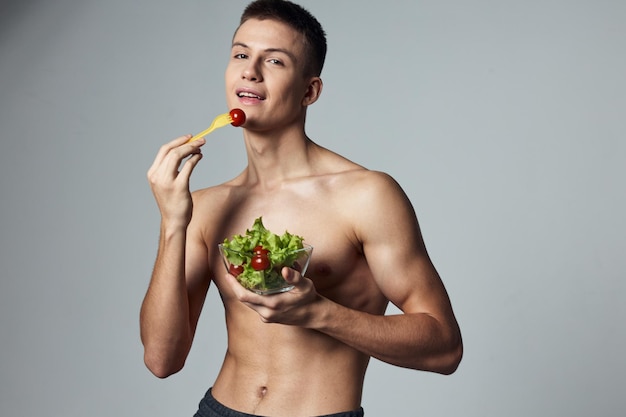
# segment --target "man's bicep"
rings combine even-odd
[[[446,302],[447,298],[438,274],[428,255],[413,206],[404,192],[393,179],[382,177],[377,185],[378,190],[370,198],[368,209],[361,218],[361,232],[365,254],[375,279],[380,289],[391,302],[405,312],[419,312],[436,313],[441,302]]]

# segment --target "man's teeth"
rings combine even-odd
[[[261,99],[261,97],[251,93],[247,92],[241,92],[237,95],[240,97],[247,97],[252,98]]]

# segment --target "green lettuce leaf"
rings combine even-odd
[[[296,251],[304,247],[303,237],[286,232],[280,236],[266,229],[262,221],[262,217],[258,217],[254,222],[251,228],[243,235],[235,235],[230,239],[226,238],[223,243],[223,248],[229,263],[237,265],[244,265],[243,271],[236,277],[245,288],[269,289],[279,286],[284,282],[279,270],[284,266],[293,267],[297,257]],[[255,271],[250,264],[254,248],[259,245],[268,250],[268,257],[270,261],[270,267],[263,271]]]

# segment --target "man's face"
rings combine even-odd
[[[225,74],[227,102],[229,108],[242,108],[246,114],[246,127],[253,129],[269,129],[292,123],[304,116],[306,106],[305,101],[310,79],[304,76],[304,48],[302,35],[284,24],[271,19],[263,20],[251,19],[241,25],[234,36],[230,59]]]

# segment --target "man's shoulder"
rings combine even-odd
[[[201,206],[207,204],[214,206],[220,206],[231,200],[244,192],[240,184],[237,183],[236,178],[223,183],[198,189],[192,192],[192,197],[194,204],[194,208],[196,205]]]
[[[360,212],[365,208],[373,212],[381,212],[386,210],[397,209],[396,205],[406,200],[405,193],[392,176],[385,172],[361,168],[335,172],[326,176],[323,180],[319,181],[316,195],[320,199],[330,203],[330,207],[342,207],[343,211],[350,213]]]
[[[332,151],[325,149],[326,153],[323,161],[321,170],[323,175],[338,181],[345,181],[351,183],[354,187],[361,184],[365,185],[369,182],[373,182],[379,185],[382,185],[391,178],[388,174],[381,171],[372,170],[366,167],[348,159]]]
[[[377,193],[387,190],[398,189],[398,184],[387,172],[372,170],[362,167],[343,171],[339,171],[331,175],[335,180],[349,186],[351,190],[355,190],[360,193],[366,190]]]
[[[228,184],[230,183],[228,182],[220,184],[211,186],[198,189],[192,192],[192,194],[194,201],[201,201],[207,197],[214,198],[219,198],[220,195],[226,195],[233,186]]]

